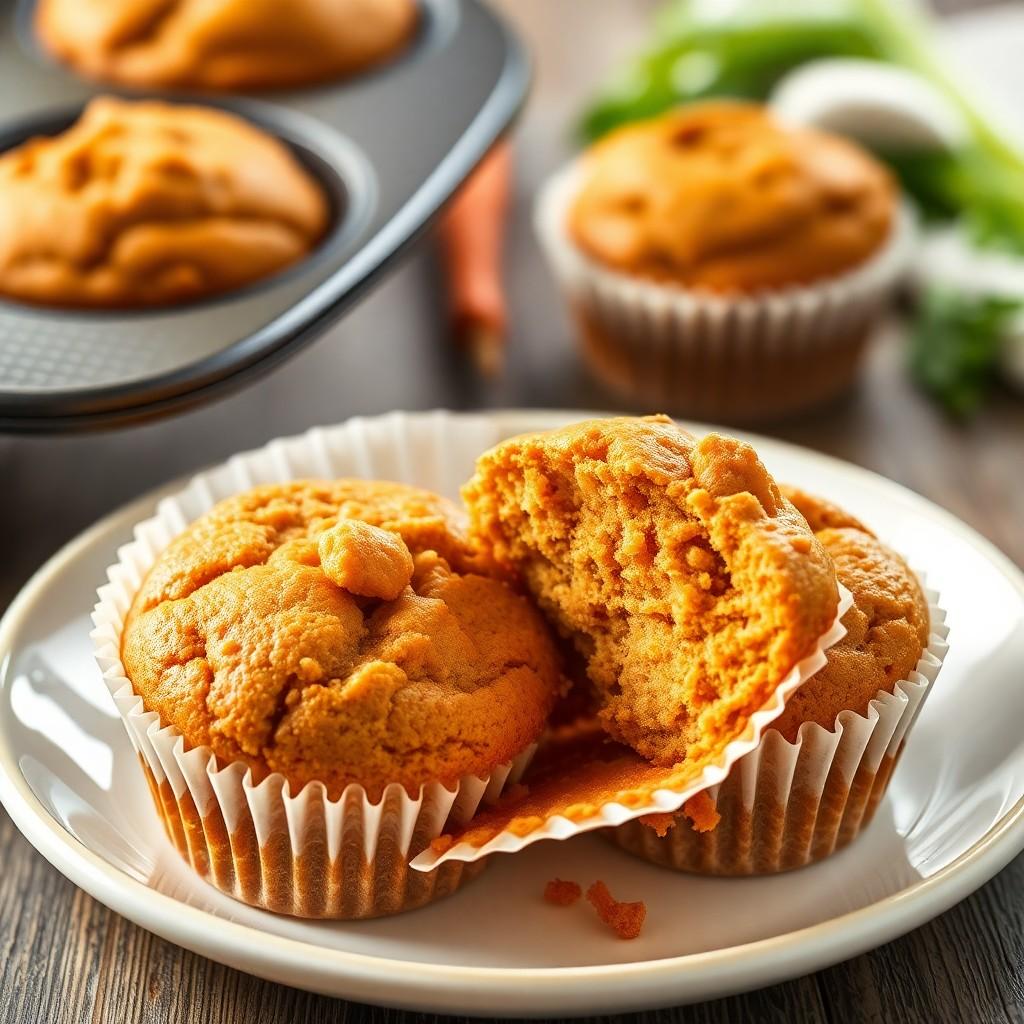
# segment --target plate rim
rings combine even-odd
[[[560,967],[503,967],[438,964],[335,949],[262,931],[257,927],[219,917],[148,887],[105,861],[57,823],[19,775],[11,751],[0,742],[0,801],[21,833],[59,872],[106,906],[174,944],[260,977],[329,995],[395,1007],[455,1013],[526,1014],[611,1012],[653,1008],[741,992],[818,970],[895,939],[952,907],[995,875],[1024,848],[1024,795],[965,852],[934,874],[873,903],[819,923],[774,936],[716,950],[627,963]],[[0,661],[10,657],[11,641],[38,595],[73,560],[111,532],[127,528],[149,515],[161,497],[182,486],[193,474],[186,475],[119,507],[64,545],[39,568],[17,594],[0,621]],[[897,492],[968,542],[983,557],[992,562],[1024,598],[1024,572],[993,543],[944,508],[899,483],[841,459],[790,442],[742,431],[733,431],[756,442],[794,451],[850,473],[875,491]],[[478,412],[450,412],[453,416],[491,419],[507,434],[601,413],[562,409],[509,409]],[[429,417],[437,410],[358,418]],[[713,426],[681,421],[699,433]]]

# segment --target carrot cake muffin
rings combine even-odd
[[[781,489],[808,521],[835,566],[838,580],[850,590],[855,602],[842,618],[848,633],[827,651],[827,664],[791,695],[781,716],[770,725],[748,765],[736,765],[708,802],[710,814],[694,815],[689,810],[672,820],[637,820],[607,833],[617,845],[646,859],[681,870],[724,875],[767,873],[793,868],[818,860],[850,842],[870,821],[883,794],[923,695],[889,699],[883,713],[869,716],[869,704],[881,694],[892,695],[898,682],[913,677],[928,644],[931,625],[928,602],[917,578],[902,559],[838,506],[791,487]],[[828,734],[801,733],[804,724],[813,722]],[[846,711],[860,717],[854,720],[838,718]]]
[[[187,746],[208,746],[220,763],[240,762],[252,770],[255,781],[280,771],[295,793],[308,782],[320,780],[333,800],[351,783],[359,783],[374,801],[389,783],[400,783],[411,793],[432,780],[450,784],[469,774],[486,775],[539,737],[561,682],[557,654],[545,624],[527,600],[496,579],[478,573],[483,564],[470,549],[456,507],[433,494],[397,484],[338,479],[265,486],[222,502],[171,543],[150,571],[127,614],[120,651],[127,675],[146,708],[182,732]]]
[[[138,86],[162,86],[232,90],[303,85],[348,76],[389,59],[408,43],[418,22],[416,0],[289,0],[70,0],[39,0],[36,6],[36,31],[47,50],[88,77]]]
[[[683,107],[657,119],[624,127],[596,144],[583,159],[581,185],[568,213],[570,237],[581,250],[601,264],[632,275],[723,293],[742,293],[807,283],[849,270],[877,252],[893,228],[896,192],[890,173],[865,151],[841,138],[808,129],[783,126],[764,106],[722,101]]]
[[[305,257],[328,228],[329,207],[318,185],[280,142],[232,114],[208,108],[99,98],[92,101],[74,125],[56,137],[34,139],[0,156],[0,296],[45,305],[125,308],[171,304],[224,292],[266,277]]]
[[[542,190],[537,213],[541,240],[576,315],[591,369],[619,392],[700,415],[747,419],[786,412],[821,401],[847,385],[865,338],[906,263],[907,230],[893,177],[881,163],[846,139],[780,123],[766,107],[741,102],[715,101],[684,106],[653,119],[621,127],[594,145]]]
[[[517,574],[548,617],[579,651],[598,698],[604,728],[650,761],[664,766],[703,757],[743,731],[749,715],[768,702],[780,682],[817,644],[834,619],[839,601],[833,565],[799,513],[779,490],[749,445],[713,433],[698,441],[664,417],[596,420],[506,441],[479,458],[475,477],[464,488],[473,540],[500,565]]]

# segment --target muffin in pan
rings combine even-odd
[[[329,206],[319,185],[281,142],[232,114],[210,108],[104,98],[93,99],[75,124],[57,136],[33,139],[0,156],[0,296],[47,306],[126,308],[165,306],[223,293],[265,278],[301,260],[317,245],[329,225]]]
[[[849,386],[866,339],[904,269],[910,246],[911,226],[889,172],[868,154],[844,139],[780,123],[765,107],[721,101],[695,104],[613,132],[544,186],[537,204],[539,237],[573,310],[592,369],[611,386],[631,396],[693,414],[742,419],[784,414],[819,403]]]
[[[805,517],[834,563],[839,581],[853,593],[854,603],[843,619],[847,635],[828,651],[826,666],[795,692],[754,751],[734,766],[725,780],[687,808],[688,814],[633,821],[605,833],[616,845],[647,860],[680,870],[717,875],[767,874],[815,863],[848,844],[869,824],[888,785],[910,729],[939,670],[946,649],[944,619],[904,560],[838,506],[788,486],[782,489]]]
[[[408,44],[418,24],[417,0],[290,0],[286,4],[276,0],[38,0],[34,24],[41,43],[52,54],[82,74],[98,80],[136,86],[231,90],[300,86],[348,77],[392,58]]]
[[[311,917],[367,917],[416,907],[456,888],[464,871],[410,872],[407,862],[439,833],[449,816],[470,814],[489,788],[496,792],[523,767],[561,686],[558,655],[546,626],[529,602],[491,575],[467,545],[456,507],[429,493],[395,484],[341,480],[266,486],[224,501],[171,542],[147,572],[124,618],[119,644],[124,673],[141,705],[123,709],[172,841],[201,874],[228,893],[255,905]]]

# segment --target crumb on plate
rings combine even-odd
[[[556,878],[547,882],[544,891],[544,899],[549,903],[560,906],[569,906],[577,902],[582,897],[582,890],[580,885],[573,881]]]
[[[602,921],[606,924],[622,939],[635,939],[640,933],[646,914],[646,906],[644,902],[621,902],[614,899],[605,883],[599,879],[589,887],[586,894],[588,900],[595,908]]]

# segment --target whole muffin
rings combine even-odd
[[[0,156],[0,296],[43,305],[124,308],[167,305],[222,293],[267,277],[304,258],[328,228],[329,208],[321,189],[282,143],[230,113],[208,108],[100,98],[93,100],[76,123],[57,137],[34,139]]]
[[[207,746],[221,763],[242,763],[257,781],[279,771],[296,793],[308,782],[322,782],[331,800],[355,782],[375,801],[388,784],[399,783],[412,793],[433,780],[450,785],[465,775],[486,775],[539,737],[561,682],[557,654],[543,621],[529,603],[504,583],[476,572],[482,565],[471,552],[454,506],[431,494],[396,484],[344,480],[265,486],[223,502],[189,528],[163,552],[139,590],[125,622],[121,655],[129,680],[146,707],[180,730],[188,747]]]
[[[820,402],[850,383],[863,342],[906,262],[907,228],[892,176],[877,160],[845,139],[780,123],[767,108],[747,103],[718,101],[695,104],[611,132],[543,190],[538,208],[538,227],[544,247],[575,311],[592,369],[619,391],[694,414],[749,419],[792,411]]]
[[[817,861],[849,843],[869,822],[887,786],[910,727],[940,663],[923,664],[932,626],[928,602],[918,579],[902,558],[836,505],[791,487],[781,489],[806,518],[834,564],[839,581],[851,591],[855,602],[842,619],[847,635],[827,651],[827,664],[791,696],[782,715],[766,731],[759,747],[734,767],[725,781],[673,820],[635,821],[607,833],[616,844],[651,861],[681,870],[724,875],[771,873]]]
[[[357,480],[305,481],[259,487],[219,503],[165,546],[168,515],[141,525],[136,541],[123,548],[95,612],[98,660],[139,758],[170,841],[199,876],[239,901],[277,912],[311,918],[360,919],[412,910],[451,894],[485,867],[486,861],[416,871],[409,863],[445,829],[464,821],[518,782],[562,684],[557,653],[544,621],[528,601],[490,574],[492,567],[468,544],[460,511],[432,493],[396,484]]]
[[[600,264],[629,274],[688,287],[732,294],[810,283],[851,269],[875,254],[893,229],[896,192],[889,171],[860,148],[836,136],[783,126],[765,108],[749,104],[717,102],[681,108],[655,120],[624,127],[596,144],[584,157],[582,181],[568,214],[569,233],[577,246]]]
[[[389,59],[409,42],[418,21],[416,0],[289,0],[138,0],[39,0],[36,6],[36,32],[45,48],[81,73],[100,80],[139,86],[206,88],[232,90],[303,85],[345,77]]]
[[[576,647],[596,696],[604,729],[655,764],[670,765],[711,755],[744,730],[749,715],[769,702],[780,682],[813,650],[836,616],[838,597],[833,565],[801,516],[783,496],[749,445],[713,433],[698,441],[664,417],[594,420],[503,442],[478,460],[475,477],[463,488],[473,539],[494,561],[517,575],[548,617]]]

